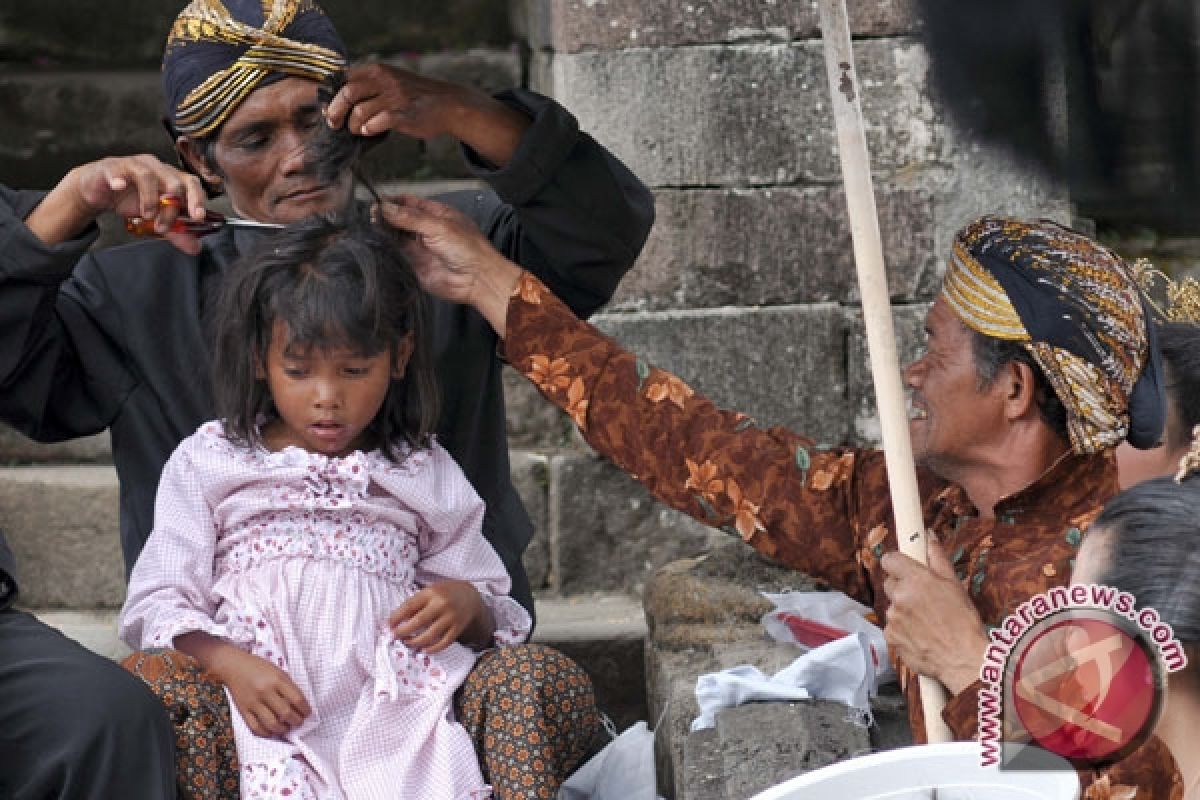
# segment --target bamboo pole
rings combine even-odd
[[[907,404],[897,356],[893,322],[860,102],[860,86],[855,69],[845,0],[818,0],[827,72],[836,127],[845,194],[847,199],[855,262],[892,502],[900,551],[923,564],[927,563],[925,531],[908,427]],[[927,737],[930,742],[950,741],[953,737],[940,715],[946,701],[946,691],[933,677],[918,677]]]

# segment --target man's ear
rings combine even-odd
[[[200,177],[208,191],[213,194],[220,194],[222,190],[222,176],[214,164],[210,163],[205,153],[203,145],[188,136],[178,136],[175,140],[175,148],[182,166],[189,171]]]
[[[1037,398],[1037,380],[1033,369],[1026,363],[1014,360],[1005,365],[1003,375],[1005,383],[1004,387],[1006,408],[1009,419],[1018,419],[1030,413],[1039,414]]]

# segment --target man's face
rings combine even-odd
[[[925,353],[905,370],[905,380],[911,391],[911,402],[909,426],[915,460],[946,478],[955,479],[961,467],[978,464],[978,452],[999,423],[1002,415],[999,385],[981,389],[973,348],[973,334],[953,313],[940,295],[928,313],[925,326],[927,341]]]
[[[324,124],[317,98],[318,83],[301,77],[289,77],[252,91],[218,130],[212,154],[216,173],[203,169],[205,179],[219,179],[238,216],[265,222],[289,223],[317,213],[341,208],[349,199],[352,188],[351,176],[348,169],[333,184],[321,184],[312,170],[305,165],[305,146],[317,127]]]

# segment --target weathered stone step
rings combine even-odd
[[[71,63],[105,65],[141,64],[157,69],[170,25],[184,3],[158,0],[131,0],[108,7],[85,0],[55,0],[52,4],[35,0],[6,0],[0,7],[0,47],[7,60],[33,59],[41,63]],[[485,0],[420,0],[399,5],[387,0],[322,0],[321,6],[337,28],[351,55],[362,58],[373,53],[418,52],[483,45],[507,45],[512,39],[506,4]]]
[[[6,123],[0,130],[0,172],[8,186],[26,188],[50,188],[74,166],[111,155],[150,152],[168,163],[176,163],[172,143],[161,125],[163,103],[159,72],[157,68],[127,71],[98,71],[0,70],[0,106],[6,110]],[[394,134],[367,153],[363,170],[375,180],[459,178],[467,175],[456,145],[448,139],[436,139],[427,143]],[[398,65],[423,74],[494,91],[522,84],[520,57],[514,50],[472,50],[460,52],[440,52],[395,59]],[[0,8],[0,47],[5,32]]]
[[[576,598],[561,598],[538,595],[535,600],[539,620],[532,640],[553,646],[575,659],[591,676],[600,709],[609,715],[620,729],[646,717],[644,654],[645,623],[640,602],[624,594],[602,593]],[[124,657],[130,651],[116,636],[117,610],[34,609],[33,614],[95,652],[114,659]]]
[[[512,478],[535,524],[535,536],[524,556],[533,589],[565,597],[597,591],[618,591],[637,596],[652,570],[675,559],[702,552],[727,537],[653,501],[641,487],[603,460],[583,451],[542,452],[517,450],[512,453]],[[39,465],[0,468],[0,525],[16,555],[23,602],[33,608],[118,608],[124,599],[124,568],[118,528],[119,489],[114,467],[107,465]]]

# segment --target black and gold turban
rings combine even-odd
[[[966,326],[989,337],[1018,342],[1031,354],[1067,410],[1069,439],[1075,452],[1090,453],[1112,447],[1125,439],[1140,449],[1156,446],[1162,434],[1166,408],[1161,366],[1155,335],[1133,268],[1114,253],[1090,239],[1052,222],[982,217],[957,233],[942,290],[943,298]]]
[[[162,77],[168,120],[176,133],[200,138],[214,133],[246,96],[258,87],[290,75],[322,81],[339,72],[345,65],[345,48],[329,19],[312,0],[192,0],[176,19],[167,40],[162,67]]]

